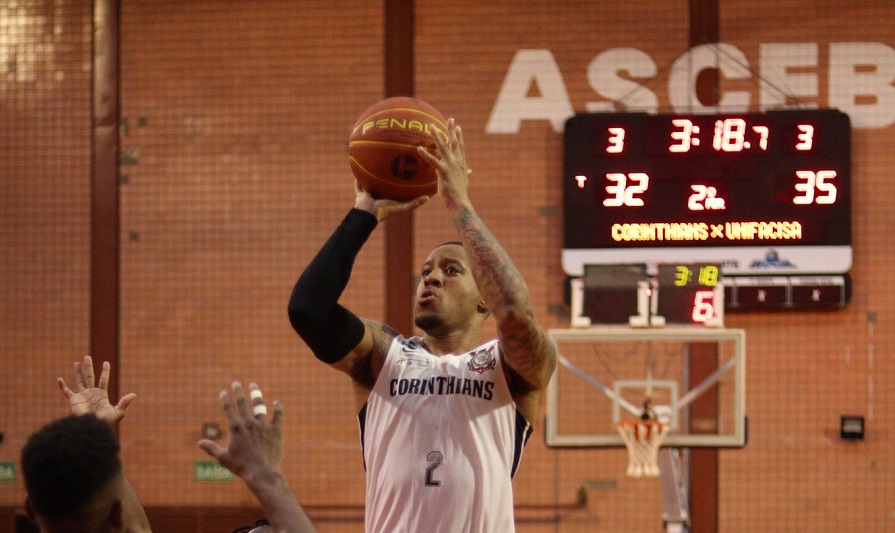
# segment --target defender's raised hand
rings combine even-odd
[[[84,362],[74,362],[75,376],[75,381],[78,393],[69,388],[63,378],[57,378],[57,383],[60,389],[69,400],[72,414],[78,415],[92,414],[116,428],[131,401],[136,397],[135,393],[125,394],[114,407],[109,400],[108,393],[108,387],[110,372],[110,362],[103,362],[102,369],[98,384],[96,383],[92,358],[88,355],[84,357]]]

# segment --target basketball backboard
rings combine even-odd
[[[618,422],[639,418],[647,411],[651,417],[669,422],[670,430],[662,445],[672,447],[743,447],[746,441],[745,392],[745,331],[736,329],[688,327],[636,328],[611,326],[589,328],[555,329],[548,332],[556,345],[560,360],[547,391],[546,442],[551,447],[622,447],[624,443],[617,430]]]

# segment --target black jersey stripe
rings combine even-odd
[[[511,478],[514,477],[522,458],[522,452],[530,437],[533,431],[532,425],[527,421],[517,408],[516,413],[515,436],[513,462],[511,472]]]
[[[366,472],[365,449],[365,429],[367,408],[368,404],[364,403],[363,407],[358,414],[358,420],[360,437],[361,445],[362,457],[364,469]]]

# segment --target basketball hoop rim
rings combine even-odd
[[[645,435],[647,442],[657,438],[661,440],[664,438],[663,432],[670,426],[667,422],[649,419],[643,420],[628,419],[617,422],[617,427],[621,430],[628,428],[636,428],[642,426],[647,428]],[[636,441],[640,441],[641,433],[635,430],[632,435]]]

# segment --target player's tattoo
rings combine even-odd
[[[546,384],[553,369],[553,351],[549,340],[535,320],[528,289],[523,278],[504,249],[474,211],[468,208],[457,213],[455,221],[465,246],[470,251],[475,277],[482,295],[498,322],[501,345],[511,367],[533,390]]]
[[[386,324],[382,324],[380,335],[376,336],[376,349],[384,358],[393,340],[401,334],[394,328]]]
[[[378,358],[383,361],[393,339],[401,334],[398,331],[388,325],[367,319],[362,319],[366,327],[373,331],[373,345],[369,354],[351,369],[350,375],[355,382],[369,389],[375,385],[376,369],[376,363],[373,358]]]

